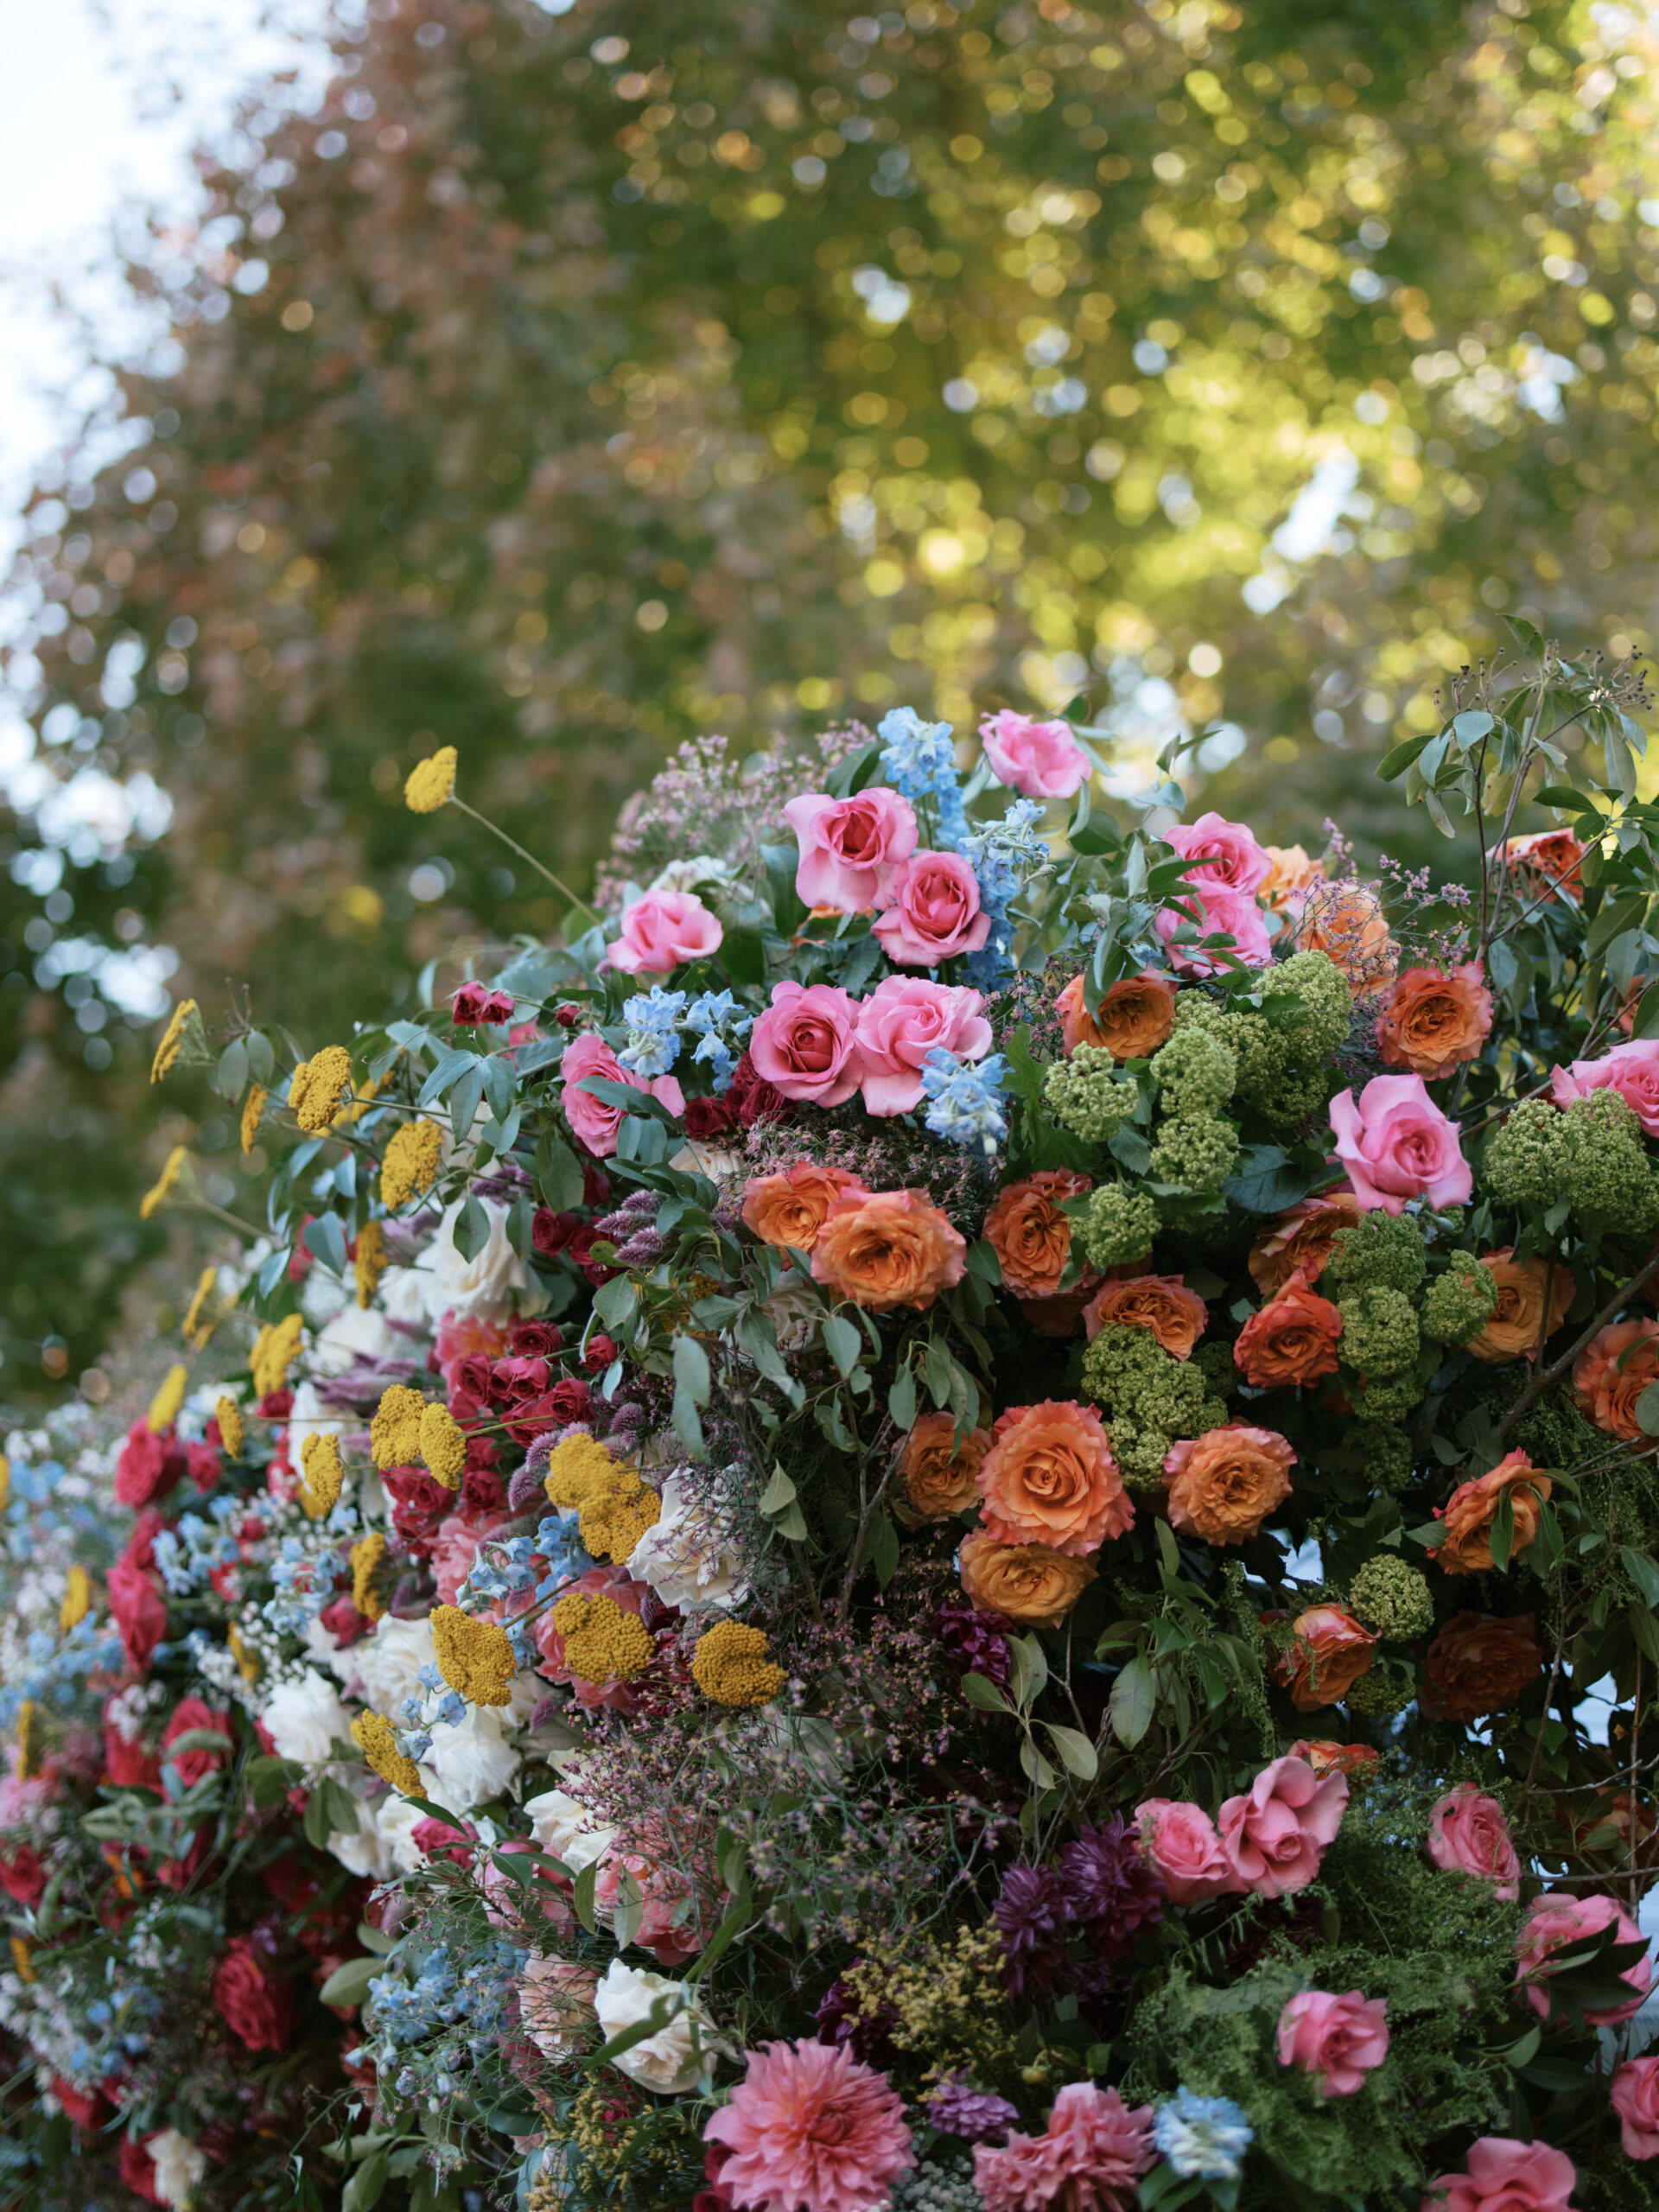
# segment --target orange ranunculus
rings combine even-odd
[[[1010,1185],[1000,1192],[986,1217],[982,1232],[996,1254],[1007,1287],[1020,1298],[1045,1298],[1057,1292],[1066,1268],[1071,1243],[1071,1222],[1059,1209],[1061,1201],[1080,1196],[1093,1186],[1090,1177],[1065,1168],[1039,1172]]]
[[[1141,1275],[1122,1280],[1108,1279],[1096,1292],[1084,1312],[1086,1338],[1092,1343],[1103,1327],[1112,1324],[1147,1328],[1166,1352],[1185,1360],[1207,1325],[1208,1311],[1204,1300],[1185,1286],[1181,1276]]]
[[[1580,1408],[1599,1428],[1632,1443],[1643,1434],[1635,1414],[1636,1402],[1648,1386],[1659,1379],[1659,1321],[1639,1318],[1610,1325],[1600,1331],[1573,1364],[1572,1381]]]
[[[1468,1722],[1512,1706],[1542,1669],[1547,1654],[1536,1637],[1535,1615],[1496,1618],[1461,1611],[1445,1624],[1428,1649],[1425,1662],[1428,1683],[1419,1703],[1428,1718]]]
[[[1543,1503],[1552,1495],[1549,1477],[1535,1471],[1526,1452],[1517,1450],[1510,1452],[1486,1474],[1458,1486],[1445,1509],[1436,1509],[1436,1517],[1443,1521],[1446,1535],[1440,1547],[1430,1554],[1448,1573],[1459,1574],[1489,1571],[1494,1565],[1490,1537],[1503,1497],[1510,1498],[1514,1525],[1511,1557],[1517,1556],[1535,1541]]]
[[[1295,900],[1294,911],[1294,941],[1298,950],[1318,950],[1326,955],[1344,976],[1355,997],[1392,980],[1397,967],[1399,946],[1390,938],[1382,902],[1374,888],[1354,879],[1311,884]]]
[[[1194,1441],[1177,1441],[1163,1463],[1171,1525],[1214,1545],[1240,1544],[1255,1537],[1267,1517],[1293,1490],[1288,1471],[1298,1458],[1285,1438],[1274,1432],[1236,1422],[1210,1430]]]
[[[799,1160],[779,1173],[751,1178],[746,1185],[741,1209],[742,1219],[754,1234],[769,1243],[810,1253],[832,1203],[842,1195],[869,1195],[861,1179],[848,1171]]]
[[[959,1550],[960,1583],[964,1594],[976,1605],[1026,1625],[1058,1628],[1085,1589],[1098,1579],[1095,1568],[1084,1560],[1041,1544],[1006,1544],[984,1533],[974,1532],[963,1537]]]
[[[831,1202],[811,1255],[813,1279],[861,1306],[881,1312],[904,1304],[925,1309],[942,1290],[961,1281],[965,1264],[966,1243],[924,1191],[909,1190],[871,1194],[847,1193]]]
[[[994,1425],[992,1446],[977,1471],[986,1533],[1000,1542],[1044,1545],[1074,1556],[1092,1553],[1104,1541],[1123,1535],[1134,1521],[1134,1510],[1098,1414],[1073,1402],[1046,1401],[1007,1410]]]
[[[1465,1349],[1484,1362],[1497,1363],[1522,1357],[1535,1360],[1538,1351],[1547,1281],[1549,1284],[1549,1313],[1542,1332],[1546,1339],[1563,1323],[1576,1291],[1571,1269],[1534,1259],[1520,1264],[1513,1261],[1510,1245],[1481,1255],[1479,1262],[1491,1273],[1497,1291],[1497,1304],[1485,1325]]]
[[[1344,1605],[1321,1603],[1301,1612],[1292,1624],[1296,1641],[1276,1665],[1276,1678],[1289,1690],[1293,1704],[1300,1711],[1315,1711],[1338,1703],[1371,1667],[1376,1638]]]
[[[1299,1269],[1305,1282],[1310,1285],[1319,1278],[1331,1257],[1336,1236],[1343,1229],[1356,1225],[1362,1216],[1358,1200],[1351,1189],[1344,1185],[1301,1200],[1257,1236],[1249,1256],[1249,1272],[1264,1298],[1272,1298]]]
[[[1493,1002],[1477,960],[1449,970],[1424,967],[1409,969],[1396,977],[1376,1020],[1376,1038],[1382,1060],[1387,1066],[1405,1068],[1431,1081],[1450,1075],[1459,1065],[1476,1058],[1492,1027]]]
[[[1381,1753],[1370,1745],[1357,1743],[1345,1744],[1331,1740],[1300,1739],[1290,1747],[1288,1757],[1303,1758],[1319,1777],[1333,1771],[1353,1777],[1380,1763]]]
[[[976,1477],[992,1440],[989,1430],[974,1429],[957,1449],[955,1418],[950,1412],[933,1412],[917,1418],[899,1462],[906,1503],[918,1521],[942,1520],[978,1503],[980,1496]]]
[[[1173,1026],[1176,988],[1170,978],[1146,969],[1138,976],[1122,979],[1109,987],[1096,1014],[1090,1017],[1085,1004],[1085,980],[1080,974],[1067,984],[1056,1002],[1068,1057],[1082,1043],[1107,1048],[1117,1061],[1148,1058],[1169,1039]]]
[[[1300,843],[1287,847],[1263,846],[1272,865],[1268,876],[1257,888],[1256,895],[1260,902],[1276,913],[1287,913],[1298,896],[1325,880],[1325,866],[1322,859],[1310,858]]]
[[[1570,830],[1558,829],[1512,838],[1499,849],[1499,858],[1533,880],[1532,896],[1553,904],[1558,892],[1564,891],[1577,898],[1581,890],[1581,864],[1586,849]]]
[[[1338,1361],[1336,1347],[1343,1331],[1342,1317],[1335,1305],[1309,1289],[1300,1269],[1292,1273],[1283,1287],[1246,1323],[1234,1347],[1235,1363],[1249,1382],[1260,1389],[1302,1385],[1337,1370]]]

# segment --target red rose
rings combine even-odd
[[[575,1027],[582,1018],[582,1009],[578,1004],[567,1001],[560,1004],[555,1011],[555,1020],[561,1027],[568,1030]]]
[[[198,1730],[213,1730],[226,1738],[226,1752],[231,1750],[228,1713],[211,1709],[200,1697],[192,1696],[182,1700],[173,1713],[162,1735],[163,1758],[177,1738],[187,1732]],[[223,1755],[205,1750],[190,1749],[171,1760],[187,1789],[220,1765]]]
[[[274,1421],[285,1421],[292,1410],[294,1394],[291,1389],[284,1387],[266,1394],[257,1402],[255,1410],[259,1418]]]
[[[594,1407],[592,1394],[586,1382],[576,1377],[565,1377],[556,1385],[550,1394],[552,1411],[558,1425],[566,1426],[590,1420]]]
[[[233,1937],[213,1976],[213,1996],[215,2007],[229,2028],[250,2050],[283,2050],[290,2038],[294,2025],[294,2002],[288,1984],[266,1969],[250,1936]]]
[[[189,1478],[199,1493],[205,1494],[213,1489],[219,1480],[221,1470],[220,1452],[215,1442],[193,1441],[186,1446],[186,1462]]]
[[[535,1251],[548,1256],[555,1256],[564,1251],[572,1236],[582,1225],[580,1215],[573,1211],[557,1212],[543,1205],[537,1209],[532,1218],[532,1244]]]
[[[550,1357],[559,1351],[563,1343],[563,1332],[556,1323],[543,1320],[522,1320],[512,1325],[509,1336],[509,1350],[512,1356]]]
[[[137,2142],[130,2138],[122,2139],[118,2156],[118,2173],[124,2184],[144,2201],[159,2206],[164,2203],[156,2185],[154,2164],[145,2145],[159,2131],[153,2131]]]
[[[782,1091],[760,1074],[747,1050],[736,1064],[725,1100],[735,1109],[737,1121],[747,1129],[759,1123],[781,1122],[791,1113],[790,1101]]]
[[[341,1649],[349,1648],[365,1635],[372,1624],[371,1618],[359,1611],[348,1594],[338,1599],[320,1611],[318,1618]]]
[[[582,1363],[592,1373],[602,1373],[617,1357],[617,1346],[607,1333],[601,1332],[592,1336],[582,1356]]]
[[[168,1493],[187,1472],[188,1459],[172,1428],[157,1436],[142,1418],[132,1424],[117,1463],[115,1492],[118,1503],[139,1508]]]
[[[175,1892],[182,1892],[194,1882],[209,1859],[213,1834],[212,1827],[205,1825],[193,1831],[188,1852],[181,1857],[168,1857],[161,1861],[156,1869],[157,1878],[162,1885]]]
[[[510,994],[487,990],[478,982],[464,982],[453,995],[452,1022],[457,1026],[502,1025],[512,1021],[515,1002]]]
[[[76,2126],[88,2130],[100,2126],[110,2115],[112,2107],[99,2090],[81,2091],[65,2077],[60,2075],[53,2078],[52,2093],[66,2114]]]
[[[709,1142],[725,1135],[737,1125],[739,1108],[741,1103],[728,1091],[725,1096],[696,1096],[687,1099],[683,1120],[688,1136],[695,1141]]]
[[[152,1652],[167,1630],[167,1611],[159,1576],[123,1559],[109,1570],[106,1583],[111,1615],[118,1630],[129,1663],[137,1670],[147,1669]]]
[[[46,1883],[45,1872],[38,1854],[30,1846],[22,1843],[10,1859],[0,1854],[0,1885],[13,1900],[26,1907],[33,1907],[43,1893]]]
[[[140,1740],[126,1741],[114,1727],[106,1725],[103,1732],[105,1765],[102,1783],[113,1787],[140,1787],[160,1790],[160,1758]]]

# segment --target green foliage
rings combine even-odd
[[[1399,1492],[1409,1485],[1416,1458],[1410,1438],[1405,1431],[1376,1418],[1366,1423],[1361,1436],[1362,1465],[1368,1480],[1384,1491]]]
[[[1238,1056],[1214,1033],[1191,1023],[1175,1031],[1150,1062],[1150,1072],[1161,1094],[1164,1112],[1185,1119],[1214,1118],[1233,1095],[1238,1077]]]
[[[1630,1107],[1615,1090],[1604,1086],[1560,1109],[1544,1097],[1521,1101],[1488,1143],[1484,1163],[1486,1178],[1498,1196],[1510,1201],[1553,1205],[1564,1198],[1592,1225],[1638,1233],[1659,1223],[1659,1191],[1642,1143],[1640,1127]]]
[[[1147,1496],[1161,1492],[1163,1462],[1175,1440],[1197,1436],[1227,1421],[1225,1404],[1211,1394],[1205,1372],[1196,1363],[1179,1360],[1165,1351],[1149,1330],[1126,1324],[1107,1324],[1084,1353],[1082,1378],[1084,1393],[1108,1409],[1114,1451],[1130,1489]]]
[[[1162,1122],[1151,1153],[1150,1171],[1155,1179],[1197,1192],[1217,1192],[1232,1172],[1239,1154],[1238,1133],[1230,1122],[1203,1116],[1185,1115]]]
[[[1414,1363],[1421,1342],[1416,1316],[1408,1297],[1402,1290],[1379,1286],[1363,1289],[1336,1300],[1344,1324],[1341,1348],[1344,1363],[1368,1379],[1385,1382],[1402,1374]]]
[[[1451,1266],[1428,1283],[1418,1316],[1422,1334],[1432,1341],[1455,1347],[1465,1344],[1478,1335],[1497,1307],[1497,1284],[1490,1270],[1479,1265],[1471,1254],[1454,1254]]]
[[[1090,1262],[1103,1270],[1137,1261],[1149,1250],[1160,1221],[1156,1204],[1144,1190],[1122,1184],[1108,1184],[1095,1190],[1077,1223],[1077,1234]]]

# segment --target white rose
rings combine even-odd
[[[562,1789],[554,1789],[525,1801],[522,1809],[531,1819],[535,1840],[545,1850],[562,1861],[575,1875],[606,1854],[615,1832],[613,1828],[599,1825],[588,1808]]]
[[[373,1633],[351,1647],[350,1654],[365,1701],[396,1726],[403,1725],[402,1708],[406,1699],[424,1694],[417,1677],[423,1665],[436,1665],[436,1649],[428,1618],[410,1622],[386,1614],[377,1624]]]
[[[379,1291],[379,1304],[388,1320],[424,1332],[427,1326],[426,1274],[417,1264],[391,1268],[383,1278]],[[410,1341],[406,1336],[397,1335],[397,1341],[407,1351]]]
[[[664,2025],[611,2062],[627,2076],[658,2094],[678,2094],[690,2088],[710,2066],[714,2051],[726,2047],[718,2042],[693,1990],[658,1973],[633,1968],[613,1958],[594,1993],[595,2012],[607,2042],[651,2017],[654,2006],[665,1997],[677,2008]],[[700,2048],[693,2048],[693,2019],[699,2031]]]
[[[308,1270],[301,1289],[300,1306],[304,1318],[313,1329],[320,1329],[338,1313],[349,1300],[354,1303],[354,1288],[319,1261]]]
[[[391,1329],[382,1313],[359,1308],[353,1298],[326,1324],[317,1337],[313,1360],[314,1371],[324,1376],[336,1376],[350,1372],[358,1355],[380,1359],[408,1353],[408,1342]]]
[[[386,1846],[371,1808],[360,1804],[359,1827],[355,1832],[331,1831],[325,1847],[346,1871],[358,1877],[382,1880],[392,1869]]]
[[[721,886],[734,880],[730,866],[715,856],[703,854],[669,862],[647,887],[651,893],[695,891],[699,885]]]
[[[308,1656],[321,1662],[343,1683],[349,1681],[355,1671],[355,1647],[342,1647],[336,1637],[317,1615],[307,1620],[302,1637]]]
[[[466,1201],[459,1198],[444,1212],[435,1237],[417,1261],[416,1271],[423,1276],[426,1317],[435,1325],[448,1313],[488,1322],[502,1322],[516,1309],[516,1294],[526,1288],[525,1266],[506,1236],[507,1208],[492,1198],[481,1200],[489,1224],[487,1238],[474,1259],[467,1261],[453,1243],[453,1230]]]
[[[268,1700],[262,1718],[279,1756],[310,1765],[324,1763],[332,1756],[332,1744],[336,1738],[350,1742],[350,1719],[331,1684],[314,1669],[308,1667],[297,1681],[282,1683]]]
[[[383,1880],[394,1872],[413,1873],[427,1863],[413,1838],[413,1829],[426,1815],[393,1790],[378,1798],[359,1804],[359,1827],[355,1835],[331,1833],[327,1844],[331,1853],[352,1873]],[[436,1788],[435,1780],[423,1786]]]
[[[427,1759],[437,1776],[442,1803],[461,1814],[505,1792],[521,1763],[520,1754],[506,1741],[506,1726],[501,1715],[494,1708],[469,1707],[461,1722],[450,1726],[439,1722],[433,1730],[433,1742]]]
[[[297,1467],[302,1465],[303,1441],[309,1436],[340,1436],[349,1425],[346,1416],[324,1404],[315,1383],[308,1378],[296,1384],[288,1423],[289,1463]]]
[[[701,1173],[724,1188],[746,1181],[749,1166],[743,1154],[696,1140],[688,1140],[667,1163],[677,1172]]]
[[[418,1808],[392,1790],[378,1801],[375,1808],[378,1832],[391,1867],[399,1873],[411,1873],[418,1871],[428,1863],[412,1833],[427,1815]],[[435,1776],[429,1780],[423,1770],[423,1789],[435,1792],[438,1786]]]
[[[182,2212],[206,2170],[207,2158],[195,2141],[168,2127],[150,2137],[145,2146],[151,2159],[157,2193],[164,2203]]]
[[[660,1518],[637,1542],[629,1560],[629,1574],[647,1583],[664,1603],[683,1610],[709,1605],[728,1606],[739,1601],[747,1587],[731,1522],[693,1503],[683,1478],[675,1473],[664,1483]]]
[[[518,1985],[521,2018],[537,2047],[548,2057],[559,2061],[575,2054],[594,2018],[592,1998],[595,1971],[592,1967],[531,1952]]]

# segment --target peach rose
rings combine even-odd
[[[1171,1525],[1214,1545],[1240,1544],[1255,1537],[1266,1518],[1293,1490],[1288,1471],[1298,1458],[1286,1440],[1276,1433],[1235,1422],[1211,1430],[1195,1441],[1177,1441],[1163,1463]]]
[[[1442,1520],[1446,1532],[1442,1543],[1429,1554],[1450,1574],[1484,1573],[1495,1566],[1490,1539],[1503,1498],[1510,1498],[1513,1519],[1511,1557],[1516,1557],[1535,1541],[1543,1504],[1552,1493],[1551,1478],[1535,1471],[1526,1452],[1516,1449],[1483,1476],[1459,1485],[1445,1509],[1435,1509],[1435,1517]]]
[[[1580,1409],[1602,1430],[1630,1443],[1643,1435],[1634,1413],[1637,1402],[1649,1384],[1659,1380],[1659,1323],[1650,1319],[1637,1319],[1610,1325],[1600,1331],[1573,1364],[1572,1382]]]
[[[1275,2031],[1279,2063],[1313,2076],[1321,2098],[1351,2095],[1363,2088],[1366,2075],[1384,2063],[1389,2047],[1385,1999],[1368,2000],[1357,1988],[1340,1995],[1316,1990],[1300,1992],[1287,2001]]]
[[[994,1425],[992,1446],[977,1471],[986,1534],[1001,1542],[1045,1545],[1081,1557],[1126,1532],[1135,1516],[1103,1424],[1093,1409],[1071,1402],[1046,1401],[1007,1410]]]
[[[1269,873],[1256,893],[1262,903],[1276,913],[1289,913],[1298,897],[1325,880],[1325,864],[1322,859],[1311,859],[1300,843],[1281,848],[1269,844],[1262,846],[1270,863]]]
[[[976,1429],[957,1447],[955,1417],[949,1412],[935,1412],[918,1416],[910,1433],[899,1463],[908,1508],[921,1521],[942,1520],[979,1503],[978,1471],[993,1440],[989,1430]]]
[[[811,1255],[812,1276],[836,1294],[871,1310],[885,1311],[901,1305],[926,1308],[942,1290],[961,1281],[965,1264],[966,1242],[923,1191],[841,1195],[831,1203]]]
[[[1079,1196],[1092,1187],[1091,1178],[1068,1169],[1041,1171],[1012,1184],[1000,1192],[985,1218],[982,1233],[996,1254],[1007,1287],[1020,1298],[1048,1297],[1058,1290],[1070,1256],[1072,1224],[1059,1209],[1061,1201]]]
[[[1294,1270],[1278,1294],[1247,1321],[1234,1347],[1235,1363],[1250,1383],[1259,1388],[1300,1386],[1336,1371],[1338,1363],[1336,1347],[1343,1331],[1342,1317],[1334,1305],[1308,1288],[1303,1274]]]
[[[1334,882],[1318,881],[1308,885],[1291,906],[1296,950],[1322,951],[1345,977],[1356,997],[1391,980],[1396,972],[1400,948],[1390,938],[1381,899],[1372,886],[1344,878]]]
[[[841,1195],[871,1196],[860,1179],[848,1171],[800,1160],[780,1172],[750,1179],[745,1187],[741,1214],[746,1224],[761,1241],[810,1253],[831,1205]]]
[[[1142,1854],[1161,1878],[1166,1896],[1176,1904],[1199,1904],[1223,1894],[1236,1893],[1242,1887],[1212,1821],[1198,1806],[1191,1803],[1154,1797],[1135,1807],[1135,1819]]]
[[[1515,869],[1534,879],[1533,896],[1545,895],[1546,903],[1554,903],[1557,890],[1578,897],[1581,889],[1581,867],[1586,848],[1571,830],[1561,829],[1533,833],[1509,841],[1499,849],[1499,857]]]
[[[1208,1308],[1198,1294],[1186,1288],[1180,1276],[1136,1275],[1127,1279],[1106,1281],[1084,1311],[1086,1338],[1092,1343],[1103,1327],[1110,1325],[1135,1325],[1149,1330],[1165,1352],[1185,1361],[1208,1323]]]
[[[1362,1210],[1352,1190],[1341,1186],[1299,1202],[1258,1234],[1249,1256],[1249,1273],[1264,1298],[1272,1298],[1298,1270],[1308,1286],[1319,1279],[1333,1252],[1336,1236],[1343,1229],[1357,1224]]]
[[[1538,1676],[1547,1656],[1535,1634],[1535,1619],[1533,1614],[1500,1618],[1461,1611],[1445,1624],[1428,1649],[1425,1662],[1428,1681],[1421,1700],[1422,1710],[1432,1719],[1468,1721],[1509,1708]]]
[[[963,1537],[959,1550],[959,1577],[963,1593],[976,1606],[1027,1625],[1058,1628],[1089,1586],[1097,1580],[1096,1571],[1084,1560],[1040,1544],[1006,1544],[976,1530]]]
[[[1542,1332],[1546,1340],[1564,1321],[1576,1291],[1572,1270],[1534,1259],[1520,1264],[1512,1260],[1512,1245],[1480,1255],[1480,1262],[1491,1273],[1498,1294],[1494,1310],[1479,1334],[1465,1349],[1487,1363],[1502,1363],[1522,1357],[1534,1361],[1537,1356],[1547,1281],[1549,1286],[1549,1314]]]
[[[1106,1048],[1118,1061],[1148,1058],[1169,1039],[1173,1028],[1177,989],[1172,980],[1149,969],[1136,976],[1122,979],[1109,987],[1096,1014],[1091,1017],[1085,1005],[1085,978],[1079,974],[1067,984],[1056,1002],[1068,1057],[1083,1043]]]
[[[1605,1087],[1616,1090],[1631,1108],[1647,1136],[1659,1138],[1659,1039],[1647,1039],[1615,1046],[1596,1060],[1573,1060],[1567,1068],[1554,1065],[1550,1078],[1554,1102],[1562,1108]]]
[[[1548,1891],[1531,1901],[1516,1936],[1517,1981],[1528,2003],[1541,2019],[1548,2020],[1554,2008],[1548,1987],[1552,1960],[1558,1952],[1575,1950],[1605,1930],[1612,1929],[1618,1942],[1643,1942],[1643,1933],[1612,1897],[1597,1893],[1578,1896],[1567,1891]],[[1630,1999],[1604,2009],[1585,2009],[1583,2020],[1590,2026],[1615,2026],[1632,2018],[1641,2008],[1652,1983],[1652,1966],[1645,1955],[1624,1968],[1618,1978],[1633,1991]]]
[[[1493,1025],[1493,1002],[1478,960],[1449,970],[1424,967],[1409,969],[1396,977],[1377,1019],[1376,1035],[1383,1065],[1404,1068],[1430,1081],[1446,1077],[1459,1065],[1477,1058]]]
[[[1305,1760],[1318,1776],[1334,1770],[1351,1777],[1378,1764],[1381,1755],[1371,1746],[1362,1744],[1345,1744],[1326,1739],[1315,1740],[1300,1739],[1290,1747],[1289,1756]]]
[[[1430,1859],[1439,1869],[1470,1874],[1490,1885],[1497,1899],[1512,1903],[1518,1899],[1521,1866],[1501,1805],[1468,1783],[1460,1783],[1432,1807],[1426,1847]]]
[[[1289,1757],[1276,1759],[1257,1775],[1249,1793],[1226,1800],[1220,1809],[1219,1834],[1239,1888],[1268,1898],[1277,1898],[1307,1885],[1318,1877],[1324,1853],[1337,1834],[1350,1796],[1348,1782],[1340,1773],[1317,1777],[1305,1761]]]
[[[1646,2055],[1621,2063],[1613,2075],[1609,2102],[1620,2120],[1622,2147],[1627,2158],[1637,2163],[1659,2158],[1659,2056]]]
[[[1323,1603],[1305,1610],[1291,1624],[1296,1641],[1274,1668],[1276,1679],[1289,1690],[1293,1704],[1301,1712],[1317,1711],[1339,1702],[1360,1677],[1370,1669],[1377,1639],[1344,1605]]]

